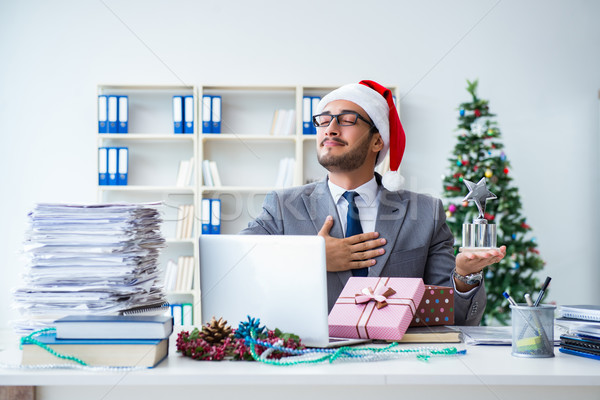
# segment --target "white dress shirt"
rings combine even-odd
[[[380,190],[374,176],[371,180],[355,189],[351,190],[359,194],[354,198],[359,212],[359,216],[363,232],[374,232],[376,223],[376,219],[380,200]],[[342,226],[342,230],[345,236],[347,220],[348,204],[346,199],[342,197],[347,190],[335,184],[328,180],[328,186],[334,202],[337,208],[339,218]]]

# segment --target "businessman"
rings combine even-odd
[[[262,212],[241,234],[306,235],[324,236],[326,247],[328,296],[328,304],[330,311],[350,276],[389,277],[420,277],[427,284],[455,287],[455,324],[460,325],[478,325],[485,308],[486,298],[482,271],[484,267],[499,261],[505,256],[505,246],[497,250],[460,254],[455,258],[453,251],[454,239],[445,221],[445,215],[441,201],[432,197],[402,189],[402,178],[398,171],[405,148],[405,135],[389,90],[373,81],[362,81],[357,84],[345,85],[329,93],[321,99],[312,121],[317,129],[316,145],[318,162],[328,170],[328,176],[322,181],[298,187],[279,190],[269,193],[265,199]],[[389,150],[390,156],[390,170],[382,177],[374,171],[376,165],[382,161]]]

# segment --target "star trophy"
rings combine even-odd
[[[489,223],[484,217],[486,201],[498,198],[486,188],[485,178],[481,178],[481,180],[476,184],[465,179],[464,182],[469,190],[469,192],[463,201],[474,201],[479,211],[478,217],[473,220],[473,223],[463,223],[462,242],[463,247],[458,250],[462,252],[491,250],[497,249],[496,238],[496,225]]]

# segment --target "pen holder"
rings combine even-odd
[[[520,304],[516,306],[511,305],[512,317],[512,355],[519,357],[541,358],[554,357],[554,342],[553,338],[554,326],[554,311],[557,306],[547,305],[541,305],[534,307]]]

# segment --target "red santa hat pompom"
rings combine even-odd
[[[377,128],[384,142],[384,146],[378,159],[378,165],[382,161],[389,149],[390,155],[390,170],[384,174],[382,184],[390,191],[400,190],[404,183],[404,179],[398,171],[405,148],[405,134],[394,103],[391,91],[378,83],[368,80],[364,80],[356,84],[345,85],[327,94],[318,104],[315,114],[321,113],[327,104],[336,100],[345,100],[353,102],[365,110]]]

